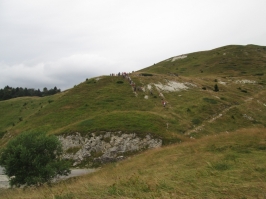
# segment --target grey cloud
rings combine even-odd
[[[4,78],[0,80],[0,84],[4,85],[4,81],[8,85],[14,87],[26,86],[26,81],[34,88],[52,87],[56,86],[64,90],[73,86],[74,85],[79,83],[87,78],[103,75],[108,75],[113,72],[119,72],[122,68],[116,65],[115,61],[93,54],[76,54],[68,57],[62,58],[53,62],[40,63],[31,66],[23,64],[13,65],[0,64],[1,71]]]
[[[190,0],[192,1],[174,0],[165,1],[159,0],[132,1],[116,0],[111,1],[99,0],[81,1],[45,0],[34,1],[30,0],[21,1],[9,0],[0,2],[0,89],[6,85],[32,87],[38,88],[54,86],[64,89],[70,88],[88,78],[120,71],[133,71],[146,67],[169,57],[192,52],[206,50],[229,44],[240,44],[244,45],[252,43],[260,45],[266,45],[266,28],[263,24],[266,18],[264,10],[266,4],[265,0],[252,1],[248,0],[239,1],[233,0],[214,1],[208,0],[204,1]]]

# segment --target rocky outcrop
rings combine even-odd
[[[100,135],[96,135],[93,133],[82,137],[80,133],[77,132],[71,135],[63,135],[58,137],[61,142],[63,146],[64,153],[63,158],[73,160],[74,162],[73,166],[79,165],[82,161],[89,160],[93,162],[98,162],[103,163],[115,161],[123,159],[126,154],[137,152],[145,149],[161,147],[162,143],[162,139],[155,139],[148,135],[144,138],[139,138],[135,133],[128,134],[120,132],[106,132]]]

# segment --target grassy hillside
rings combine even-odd
[[[266,193],[266,171],[265,167],[266,163],[266,134],[265,129],[256,129],[252,128],[239,130],[231,133],[224,133],[218,136],[210,136],[196,140],[192,140],[182,143],[147,151],[124,161],[106,165],[97,172],[81,177],[71,179],[59,183],[51,187],[47,186],[36,188],[1,190],[0,194],[0,198],[29,198],[27,199],[52,198],[60,199],[101,198],[237,198],[264,198]]]
[[[173,57],[141,70],[147,72],[163,74],[178,74],[184,76],[193,76],[204,77],[207,75],[214,75],[218,77],[228,77],[251,76],[263,76],[266,72],[266,63],[265,61],[266,47],[262,46],[250,45],[245,46],[235,45],[230,45],[207,51],[197,52],[184,55],[182,56],[187,56],[186,58],[176,57],[178,58]]]
[[[6,135],[3,140],[8,136],[32,129],[36,130],[45,131],[49,133],[69,133],[78,131],[82,133],[106,131],[116,131],[135,132],[140,135],[144,133],[151,133],[156,136],[163,135],[165,128],[165,117],[156,111],[150,111],[160,106],[160,101],[155,100],[147,101],[135,96],[130,85],[121,77],[101,77],[99,80],[91,79],[65,92],[50,97],[36,98],[19,98],[0,102],[0,106],[3,111],[1,117],[1,129],[2,135]],[[121,81],[125,83],[116,83]]]
[[[251,45],[246,46],[227,46],[208,51],[198,52],[171,58],[129,75],[139,89],[135,92],[127,79],[120,76],[104,76],[90,79],[64,92],[52,96],[40,98],[36,97],[23,97],[0,102],[0,146],[2,146],[12,137],[23,131],[33,130],[44,131],[51,134],[73,133],[77,131],[83,133],[110,131],[134,132],[141,136],[148,134],[162,138],[166,143],[184,140],[186,136],[197,138],[207,135],[236,130],[240,128],[251,127],[257,127],[264,128],[266,124],[266,101],[265,97],[266,73],[266,47]],[[213,87],[217,84],[219,91],[215,92]],[[166,108],[162,106],[162,100],[167,102]],[[183,85],[187,89],[180,89]]]

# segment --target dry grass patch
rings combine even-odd
[[[266,148],[266,133],[265,129],[244,129],[230,134],[225,133],[218,136],[210,136],[198,140],[147,151],[141,154],[133,156],[124,161],[106,165],[101,169],[95,173],[61,182],[50,187],[46,186],[34,188],[5,190],[1,192],[0,197],[11,198],[52,198],[229,198],[264,198],[266,187],[266,156],[265,152]]]

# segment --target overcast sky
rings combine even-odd
[[[124,71],[136,71],[173,56],[199,51],[208,50],[226,45],[235,44],[245,45],[252,44],[266,46],[266,0],[137,0],[78,0],[74,1],[66,0],[0,0],[0,89],[7,85],[14,87],[23,87],[39,89],[56,87],[64,90],[73,87],[88,78]]]

